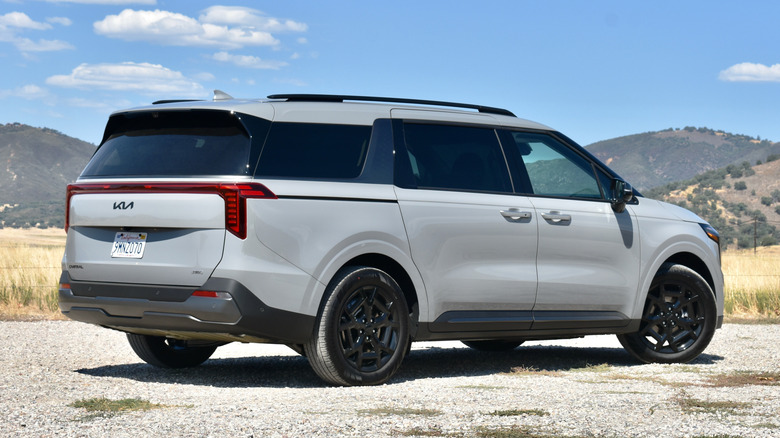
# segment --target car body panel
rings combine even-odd
[[[467,310],[477,311],[494,310],[524,311],[533,309],[536,293],[537,221],[530,216],[533,208],[527,197],[522,196],[425,190],[409,190],[396,188],[414,263],[422,274],[428,293],[430,309],[428,320],[433,321],[445,312]],[[511,210],[517,211],[515,219],[501,214]]]

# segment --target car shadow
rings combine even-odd
[[[556,346],[526,346],[507,352],[483,352],[465,348],[449,347],[433,347],[412,350],[395,376],[390,380],[390,384],[428,378],[480,376],[512,372],[517,369],[545,371],[566,371],[604,364],[620,368],[628,368],[642,365],[621,348],[591,348]],[[150,383],[172,383],[219,387],[232,387],[307,388],[328,386],[312,371],[306,358],[302,356],[256,356],[250,357],[210,359],[198,367],[182,369],[162,369],[143,363],[112,365],[78,369],[77,373],[97,377],[123,378]],[[719,356],[702,354],[690,364],[708,365],[724,360]]]

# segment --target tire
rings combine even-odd
[[[184,368],[197,366],[209,359],[216,349],[218,345],[195,346],[189,345],[187,341],[176,340],[169,338],[128,333],[127,337],[130,344],[135,353],[143,360],[151,365],[163,368]]]
[[[339,272],[326,290],[324,302],[319,313],[312,338],[303,346],[314,372],[328,383],[345,386],[362,385],[376,385],[386,382],[399,368],[410,344],[408,307],[401,290],[395,280],[383,271],[368,267],[346,267]]]
[[[461,342],[465,345],[471,348],[479,351],[494,352],[510,351],[513,350],[519,346],[525,341],[521,340],[515,340],[494,339],[490,340],[462,341]]]
[[[714,293],[704,279],[697,273],[691,269],[682,265],[668,263],[663,265],[652,282],[646,299],[639,331],[635,333],[617,335],[621,343],[632,356],[645,363],[686,363],[700,355],[711,341],[716,328],[717,310]]]

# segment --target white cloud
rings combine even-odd
[[[287,63],[282,61],[264,60],[258,57],[246,55],[234,55],[223,51],[214,54],[211,58],[217,61],[231,63],[237,66],[241,67],[259,69],[278,69],[287,65]]]
[[[65,26],[69,26],[72,25],[72,20],[66,17],[48,17],[47,20],[48,22],[58,24]]]
[[[71,88],[134,92],[146,95],[172,97],[203,97],[206,93],[204,89],[199,83],[187,78],[181,73],[156,64],[126,62],[118,64],[82,64],[77,67],[68,75],[58,75],[47,78],[46,83],[50,85]]]
[[[762,64],[750,63],[746,62],[732,66],[727,69],[720,72],[719,77],[720,80],[732,82],[780,82],[780,64],[775,64],[771,66],[767,66]]]
[[[50,29],[51,25],[44,23],[33,21],[27,14],[20,12],[11,12],[0,16],[0,28],[13,28],[26,29],[43,30]]]
[[[227,50],[251,46],[279,46],[279,41],[268,31],[306,29],[304,24],[288,21],[282,23],[277,20],[259,15],[259,11],[248,8],[234,7],[215,7],[206,10],[199,20],[182,14],[162,10],[146,11],[126,9],[117,15],[110,15],[94,23],[95,32],[108,37],[132,41],[144,41],[162,45],[216,47]]]
[[[44,98],[49,96],[49,91],[34,84],[29,84],[10,90],[0,90],[0,98],[11,97],[16,97],[28,100],[35,100]]]
[[[75,49],[72,45],[66,42],[58,40],[45,40],[41,39],[36,42],[26,38],[16,38],[13,42],[20,51],[25,52],[57,51]]]
[[[288,31],[297,32],[305,32],[309,27],[304,23],[297,22],[292,20],[282,20],[275,18],[266,16],[262,11],[246,7],[234,6],[213,6],[204,10],[198,20],[203,23],[245,26],[269,32],[284,32]]]
[[[0,16],[0,42],[6,42],[14,44],[19,51],[26,52],[57,51],[62,50],[73,49],[72,45],[64,41],[40,39],[36,42],[30,39],[19,36],[18,33],[28,30],[47,30],[52,28],[51,24],[34,21],[27,14],[20,12],[11,12]]]

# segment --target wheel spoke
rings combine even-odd
[[[384,294],[382,288],[371,286],[354,291],[343,311],[339,326],[342,342],[342,351],[345,358],[359,370],[365,372],[376,370],[386,361],[390,359],[396,351],[397,339],[396,334],[401,325],[396,321],[394,301]]]

